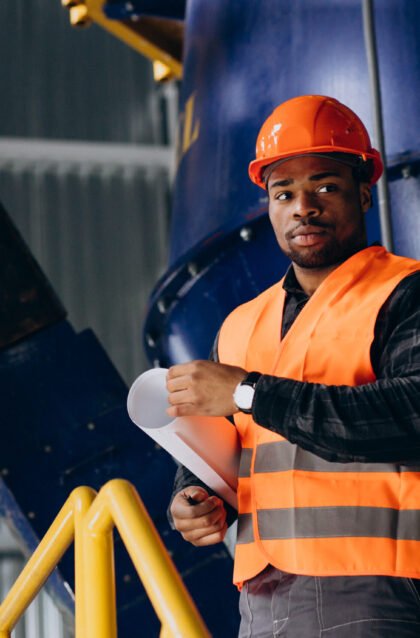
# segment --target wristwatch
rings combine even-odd
[[[237,385],[233,394],[233,399],[236,406],[239,410],[246,414],[251,414],[256,385],[262,374],[254,371],[247,374],[245,378]]]

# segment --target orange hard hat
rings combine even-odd
[[[315,95],[307,95],[293,98],[279,105],[263,124],[258,136],[256,146],[256,159],[249,164],[249,175],[252,181],[265,189],[265,183],[263,178],[264,168],[280,160],[302,155],[315,154],[345,153],[360,157],[364,161],[373,160],[373,173],[370,181],[372,185],[377,182],[383,171],[383,164],[379,152],[372,147],[368,133],[360,118],[348,107],[331,97]]]

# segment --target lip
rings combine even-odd
[[[303,248],[307,247],[307,248],[315,246],[324,243],[327,239],[327,234],[325,230],[317,227],[301,227],[292,234],[292,240],[295,245]]]
[[[306,226],[300,228],[292,233],[292,237],[295,238],[299,236],[314,235],[316,235],[325,234],[325,230],[321,228],[313,226]]]

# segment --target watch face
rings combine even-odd
[[[250,410],[251,408],[255,390],[253,386],[247,385],[239,385],[236,390],[234,394],[234,400],[238,408],[242,410]]]

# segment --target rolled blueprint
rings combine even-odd
[[[149,436],[231,505],[237,509],[237,498],[236,494],[240,447],[236,429],[229,420],[223,417],[206,417],[202,416],[170,418],[165,411],[169,406],[167,398],[166,379],[167,369],[155,368],[145,372],[136,379],[130,389],[127,401],[128,412],[132,421]]]

